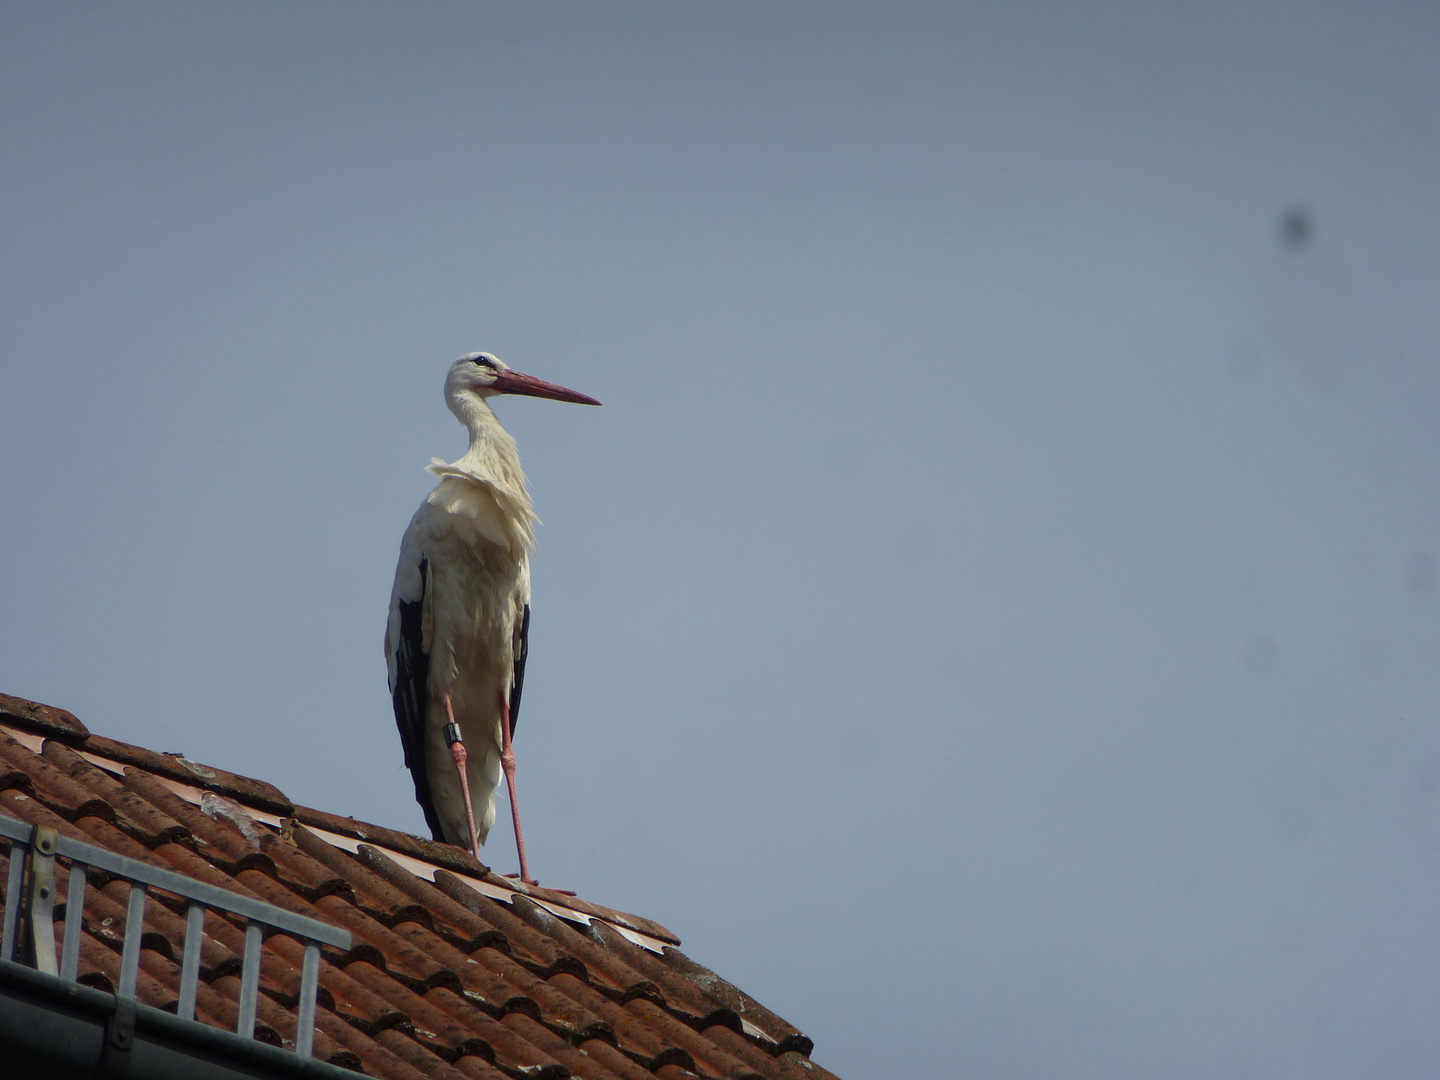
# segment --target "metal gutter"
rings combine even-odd
[[[0,1068],[7,1080],[69,1080],[76,1077],[147,1080],[267,1080],[272,1077],[305,1080],[355,1080],[354,1072],[174,1015],[134,1001],[58,978],[10,961],[0,960]]]

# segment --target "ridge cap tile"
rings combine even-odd
[[[42,734],[53,735],[71,742],[83,742],[90,733],[83,723],[70,711],[26,699],[0,693],[0,723],[11,723]]]
[[[391,849],[421,860],[454,869],[469,875],[490,875],[490,870],[460,848],[425,839],[416,835],[304,806],[294,806],[291,815],[301,823]]]
[[[529,886],[518,891],[527,896],[539,894],[540,898],[582,914],[586,914],[623,927],[663,942],[668,945],[680,945],[681,939],[664,926],[656,921],[595,903],[571,894],[535,886]]]
[[[462,849],[349,817],[344,817],[297,804],[292,815],[298,822],[359,840],[375,847],[392,850],[463,876],[472,877],[520,895],[538,898],[581,914],[601,918],[668,944],[679,945],[681,939],[658,922],[584,900],[567,892],[531,885],[497,874]]]
[[[192,786],[231,797],[245,804],[282,816],[292,816],[294,809],[293,804],[279,789],[269,783],[214,767],[202,765],[178,753],[161,753],[93,734],[86,739],[83,749],[123,765],[132,765]]]

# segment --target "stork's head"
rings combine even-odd
[[[454,402],[466,395],[473,395],[482,399],[501,394],[523,395],[598,406],[600,402],[588,396],[540,379],[514,371],[493,355],[483,352],[472,352],[453,362],[447,376],[445,390],[447,401]]]

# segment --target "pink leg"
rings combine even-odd
[[[521,881],[530,884],[539,884],[530,877],[518,809],[516,800],[515,773],[516,761],[513,753],[510,716],[507,697],[502,693],[501,698],[502,722],[502,746],[501,763],[506,777],[519,860]]]
[[[460,781],[470,839],[470,849],[477,862],[481,860],[466,767],[467,752],[462,739],[459,727],[455,722],[449,693],[447,690],[443,696],[449,722],[446,729],[446,736],[449,743],[453,760],[456,766]]]

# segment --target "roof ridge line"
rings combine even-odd
[[[355,853],[362,843],[380,850],[421,879],[433,882],[436,869],[449,872],[483,895],[507,904],[520,894],[559,917],[583,926],[595,919],[609,925],[629,941],[659,955],[666,946],[679,946],[680,939],[653,921],[585,901],[560,895],[497,875],[479,863],[482,877],[465,863],[474,861],[470,856],[429,859],[386,843],[381,837],[364,833],[393,834],[395,830],[333,815],[285,800],[293,812],[285,816],[263,806],[256,806],[246,792],[221,782],[209,790],[160,772],[149,772],[155,780],[192,805],[201,806],[205,793],[232,798],[254,820],[281,832],[288,816],[336,846]],[[119,777],[131,763],[83,748],[92,735],[75,745],[65,738],[59,739],[89,763]],[[11,727],[12,714],[0,715],[0,726],[38,755],[50,734],[40,734],[30,725]],[[197,781],[216,777],[215,771],[179,754],[146,753],[173,761],[195,775]],[[115,740],[104,739],[109,746],[129,747]],[[347,832],[342,824],[345,820],[356,822]],[[273,798],[264,798],[265,805],[275,806]],[[229,772],[239,779],[252,779]]]

